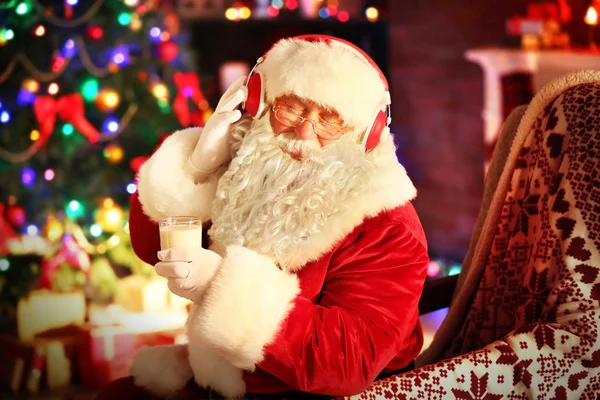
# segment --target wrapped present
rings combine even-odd
[[[169,292],[166,279],[158,276],[150,278],[138,275],[131,275],[119,280],[119,291],[115,297],[114,302],[120,305],[130,312],[159,312],[167,310],[169,307],[168,301],[169,297]]]
[[[116,379],[128,376],[130,367],[133,363],[135,353],[140,347],[173,344],[180,341],[184,332],[182,327],[174,330],[141,332],[129,326],[101,326],[85,325],[80,328],[79,353],[79,366],[82,382],[85,386],[99,388]]]
[[[17,315],[18,335],[19,339],[25,342],[32,342],[37,335],[46,331],[71,325],[80,325],[84,323],[86,312],[86,304],[84,295],[82,291],[77,291],[65,293],[52,292],[48,290],[43,289],[32,291],[27,297],[20,300],[17,306]]]
[[[133,356],[136,350],[136,341],[135,334],[122,327],[116,326],[95,327],[89,325],[81,326],[80,334],[79,349],[79,370],[82,382],[85,386],[101,388],[111,381],[123,377],[128,376],[128,372],[133,360]]]

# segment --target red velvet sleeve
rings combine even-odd
[[[147,263],[153,265],[158,262],[157,253],[160,249],[160,235],[158,225],[152,221],[144,213],[136,191],[130,198],[131,205],[129,221],[129,226],[132,246],[138,257]]]
[[[317,304],[302,296],[296,298],[294,306],[282,326],[275,340],[265,348],[265,358],[256,366],[301,391],[338,396],[355,394],[365,389],[397,354],[404,351],[418,322],[418,301],[422,292],[428,259],[427,250],[404,225],[389,225],[378,227],[362,234],[352,243],[334,254],[325,281],[323,290]],[[411,350],[411,357],[405,364],[409,363],[415,355]]]

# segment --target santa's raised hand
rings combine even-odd
[[[223,165],[229,161],[231,157],[229,132],[232,123],[238,121],[241,117],[242,113],[236,109],[247,97],[247,88],[244,84],[246,78],[242,76],[228,88],[221,98],[213,114],[208,120],[192,153],[186,166],[186,171],[196,182],[200,182],[206,179],[209,175],[217,170]]]

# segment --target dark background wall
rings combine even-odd
[[[483,106],[483,75],[479,66],[465,60],[464,51],[475,47],[516,45],[515,40],[505,35],[505,20],[513,15],[525,15],[527,1],[521,0],[487,1],[462,0],[407,0],[389,2],[389,74],[393,99],[392,114],[394,127],[400,146],[400,157],[419,191],[415,204],[427,234],[431,255],[461,260],[466,251],[482,197],[484,174],[483,121],[481,117]],[[587,28],[582,21],[589,2],[582,0],[570,0],[574,18],[567,27],[575,44],[587,41]]]

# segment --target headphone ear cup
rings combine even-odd
[[[388,118],[385,110],[379,110],[374,117],[373,122],[369,128],[367,129],[368,135],[366,139],[365,148],[368,151],[372,150],[379,143],[382,133],[387,126],[388,122]]]
[[[247,98],[245,102],[244,107],[249,114],[255,117],[261,113],[264,106],[264,86],[262,78],[260,72],[255,72],[249,79],[247,86],[248,92]]]

